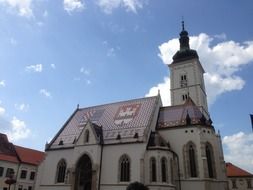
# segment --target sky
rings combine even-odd
[[[182,17],[185,22],[185,28],[189,32],[191,48],[197,50],[202,64],[206,72],[204,76],[207,91],[209,111],[216,131],[221,134],[226,162],[231,162],[253,173],[253,135],[249,116],[252,112],[253,98],[253,27],[252,23],[253,11],[253,0],[240,1],[234,0],[169,0],[53,0],[0,0],[0,132],[7,134],[10,141],[18,145],[36,149],[43,150],[46,143],[50,141],[78,106],[85,107],[149,96],[156,96],[159,88],[164,105],[170,105],[170,73],[167,65],[171,63],[173,54],[179,49],[178,37],[181,30]]]

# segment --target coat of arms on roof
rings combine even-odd
[[[117,125],[123,125],[127,124],[131,121],[138,115],[141,105],[142,104],[132,104],[130,105],[124,105],[119,107],[117,112],[114,118],[114,123]]]
[[[99,120],[102,116],[105,110],[106,109],[89,109],[91,110],[87,110],[86,113],[85,111],[80,122],[80,125],[85,124],[86,124],[88,120],[92,121],[94,123],[98,121],[99,121]]]

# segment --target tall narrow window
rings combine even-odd
[[[210,178],[214,178],[214,173],[213,158],[213,153],[212,148],[210,144],[206,144],[206,156],[207,160],[208,172]]]
[[[237,188],[236,181],[235,179],[232,179],[232,188]]]
[[[247,179],[246,182],[247,180],[247,188],[250,188],[248,189],[252,188],[252,186],[251,179]]]
[[[162,182],[167,182],[167,162],[166,158],[163,157],[161,160],[161,172]]]
[[[123,155],[121,158],[119,163],[120,167],[120,181],[122,182],[126,182],[130,181],[130,160],[128,156],[127,155]]]
[[[157,180],[156,175],[157,177],[156,172],[156,162],[155,158],[151,158],[151,162],[150,160],[151,166],[151,180],[152,182],[156,182]]]
[[[0,177],[4,176],[3,175],[4,169],[3,167],[0,167]]]
[[[181,78],[180,83],[181,88],[182,87],[186,87],[187,85],[187,76],[188,75],[185,74],[181,75],[181,76],[180,80]]]
[[[85,143],[87,143],[89,142],[89,130],[86,130],[85,133],[85,141],[84,139]]]
[[[195,156],[195,150],[192,144],[191,146],[190,144],[189,149],[189,156],[190,172],[190,177],[197,177],[196,161]]]
[[[65,180],[66,166],[66,162],[63,160],[62,160],[58,163],[57,170],[57,180],[56,178],[57,183],[63,183]]]

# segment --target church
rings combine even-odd
[[[142,183],[152,190],[228,190],[225,164],[220,135],[216,132],[209,114],[203,74],[205,72],[199,60],[198,53],[194,50],[190,49],[188,32],[184,28],[183,22],[179,40],[180,48],[173,57],[173,62],[169,65],[171,84],[171,106],[166,107],[162,105],[160,94],[156,96],[130,100],[91,107],[77,108],[46,147],[46,156],[39,168],[36,186],[37,190],[125,190],[129,183],[137,181]]]

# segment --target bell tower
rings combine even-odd
[[[171,86],[171,102],[172,106],[177,105],[182,105],[190,96],[193,101],[199,108],[206,117],[209,118],[206,93],[203,75],[205,72],[199,60],[198,53],[194,50],[190,49],[188,33],[185,29],[184,25],[184,21],[182,21],[182,31],[180,32],[180,36],[179,40],[180,44],[180,48],[173,57],[173,62],[169,66],[170,70]]]

